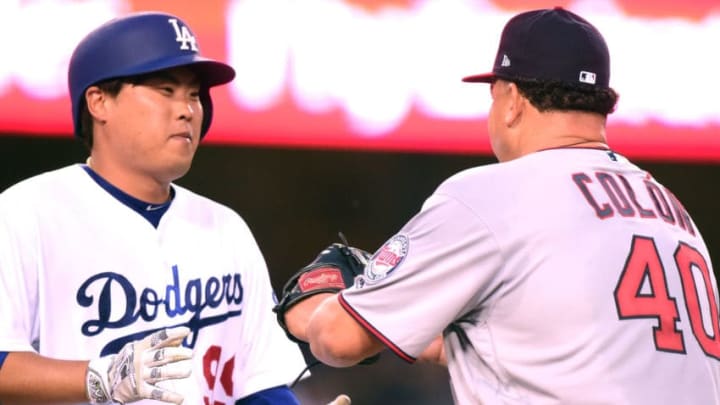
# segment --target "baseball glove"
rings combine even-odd
[[[284,285],[281,298],[273,310],[277,315],[277,321],[292,341],[302,343],[289,332],[285,320],[286,311],[302,300],[319,293],[336,293],[352,285],[356,276],[363,274],[365,265],[370,257],[369,253],[357,248],[351,247],[344,243],[333,243],[325,249],[309,264],[297,271]]]
[[[333,243],[325,249],[309,264],[297,271],[284,285],[281,298],[273,310],[277,315],[278,322],[290,339],[299,343],[304,343],[290,333],[285,322],[285,315],[290,308],[302,300],[319,293],[336,293],[354,284],[355,277],[364,273],[364,269],[371,256],[368,252],[349,246],[344,236],[340,233],[343,243]],[[375,363],[380,357],[379,353],[361,361],[359,364],[366,365]]]

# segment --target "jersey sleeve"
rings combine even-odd
[[[354,318],[404,360],[411,362],[450,324],[461,319],[484,301],[498,284],[498,276],[501,266],[500,254],[492,233],[472,210],[454,198],[435,194],[428,199],[420,212],[374,254],[366,267],[362,280],[340,294],[340,303]]]
[[[5,195],[0,195],[0,351],[4,352],[23,351],[34,351],[31,343],[36,336],[38,291],[37,261],[40,255],[36,237],[37,227],[23,209],[15,204]]]
[[[240,392],[235,392],[242,398],[262,390],[283,385],[289,385],[302,372],[306,365],[301,351],[297,344],[289,340],[277,323],[272,309],[276,302],[265,260],[260,250],[246,225],[243,222],[240,239],[245,246],[243,250],[247,256],[239,258],[247,268],[244,274],[244,298],[245,302],[241,335],[243,351],[242,365],[236,368],[242,375],[235,379],[243,382]]]

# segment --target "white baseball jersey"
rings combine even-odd
[[[235,400],[261,390],[290,383],[306,366],[298,345],[289,341],[276,322],[272,310],[273,294],[264,258],[244,221],[230,209],[174,184],[175,197],[157,228],[97,184],[80,165],[73,165],[20,182],[0,194],[0,351],[33,351],[33,341],[38,341],[40,355],[63,359],[89,359],[116,352],[126,343],[165,327],[184,325],[193,330],[184,343],[194,351],[192,376],[185,380],[170,381],[160,384],[184,395],[186,404],[233,404]],[[158,403],[147,400],[137,404]]]
[[[718,325],[718,293],[710,257],[698,230],[676,197],[648,174],[615,153],[595,149],[564,148],[541,151],[509,162],[469,169],[447,179],[424,204],[421,211],[374,254],[360,283],[340,294],[340,304],[398,355],[411,363],[436,336],[443,335],[454,398],[460,404],[720,404],[720,331]]]

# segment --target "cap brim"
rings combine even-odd
[[[490,72],[491,73],[488,73],[473,75],[465,77],[461,80],[464,82],[475,82],[490,83],[494,81],[497,77],[494,73]]]
[[[196,70],[201,77],[201,80],[209,87],[225,84],[233,80],[235,76],[235,70],[230,66],[221,62],[201,57],[195,57],[194,60],[186,65]]]

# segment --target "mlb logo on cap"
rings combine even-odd
[[[596,79],[597,77],[595,73],[585,71],[581,71],[580,73],[579,80],[581,82],[590,84],[594,84],[596,83]]]

